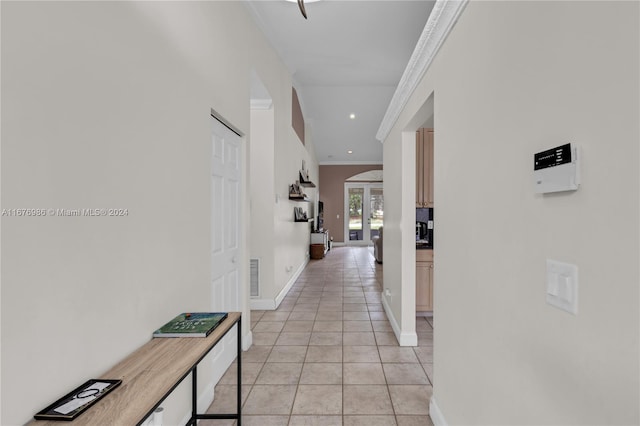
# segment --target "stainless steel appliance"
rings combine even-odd
[[[416,221],[416,241],[425,240],[427,239],[427,231],[428,231],[426,222]]]
[[[416,208],[416,248],[425,249],[433,249],[433,235],[434,229],[433,212],[434,208]]]

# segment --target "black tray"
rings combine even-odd
[[[37,420],[49,420],[72,421],[107,394],[121,384],[122,380],[96,379],[91,379],[86,382],[33,416]],[[60,408],[60,412],[55,410]]]

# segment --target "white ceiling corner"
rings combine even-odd
[[[270,109],[272,105],[272,99],[270,94],[264,85],[262,81],[256,72],[252,69],[250,77],[250,109],[259,109],[263,110]]]
[[[395,92],[378,130],[376,137],[379,141],[384,142],[418,84],[431,64],[440,47],[454,26],[469,0],[437,0],[423,31]]]
[[[272,99],[251,99],[250,102],[250,109],[255,110],[268,110],[272,108],[273,103]]]
[[[338,0],[314,2],[306,5],[308,20],[302,18],[296,2],[247,0],[248,9],[292,76],[292,84],[296,88],[305,120],[309,124],[319,164],[382,164],[382,145],[376,138],[376,133],[436,0]],[[348,118],[351,113],[356,115],[355,119]]]

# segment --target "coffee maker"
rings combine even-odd
[[[433,208],[418,208],[416,211],[416,248],[429,249],[433,249],[434,233]]]
[[[426,222],[416,221],[416,241],[419,242],[427,241],[428,239],[428,226]]]

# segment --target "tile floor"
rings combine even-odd
[[[309,425],[320,426],[433,425],[428,413],[433,381],[433,318],[417,318],[418,347],[399,347],[380,301],[382,269],[374,260],[371,247],[334,247],[324,259],[311,261],[276,311],[251,311],[253,346],[243,354],[242,374],[243,426]],[[237,364],[233,363],[215,388],[215,399],[208,413],[235,413]],[[234,420],[200,421],[199,425],[234,425]]]

